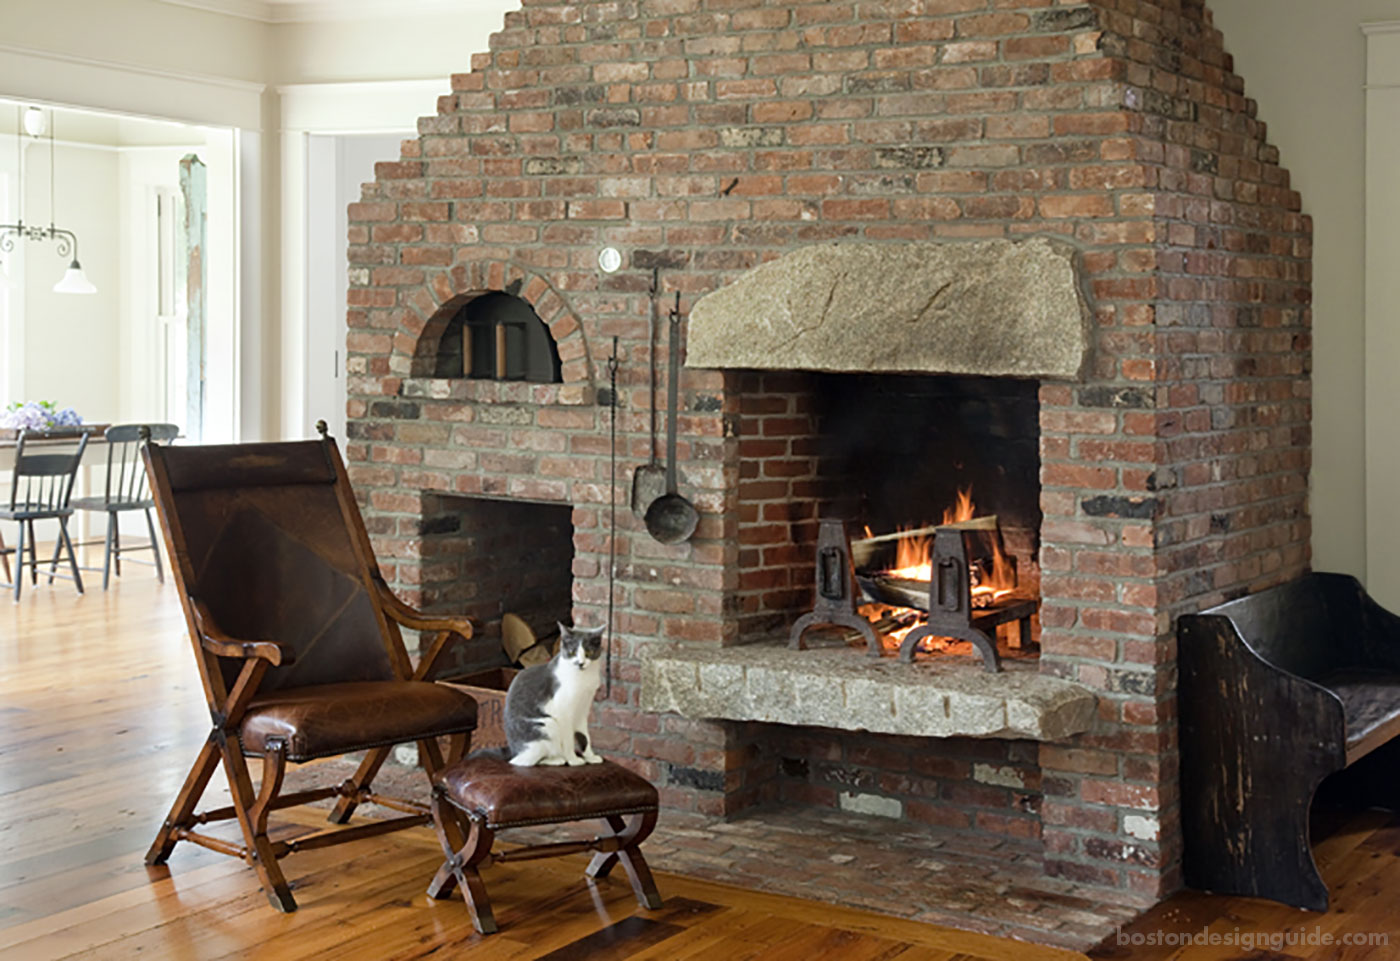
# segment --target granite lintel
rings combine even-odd
[[[1082,290],[1076,250],[1059,239],[1037,238],[888,244],[843,241],[803,247],[749,271],[730,284],[701,297],[691,310],[686,365],[699,368],[962,374],[1076,380],[1087,366],[1092,315]]]

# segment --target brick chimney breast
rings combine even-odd
[[[1201,0],[523,0],[492,38],[349,210],[346,460],[384,576],[406,600],[440,611],[482,610],[480,639],[516,596],[549,594],[538,620],[570,608],[575,624],[613,623],[613,683],[591,729],[600,750],[656,782],[667,809],[727,816],[771,803],[883,812],[996,842],[1030,842],[1046,876],[1084,887],[1104,903],[1149,903],[1180,885],[1175,618],[1298,575],[1309,567],[1312,224]],[[1093,691],[1091,727],[1055,743],[1012,737],[926,737],[689,717],[642,707],[644,652],[704,644],[723,652],[786,628],[812,604],[817,517],[863,492],[876,524],[937,521],[921,511],[975,473],[979,509],[1021,519],[1012,551],[1040,604],[1037,657],[1024,670]],[[441,340],[466,298],[515,286],[559,347],[558,384],[441,375]],[[659,545],[629,506],[632,472],[666,449],[651,438],[653,395],[665,421],[666,313],[680,294],[690,357],[679,378],[677,487],[701,512],[693,539]],[[522,555],[569,578],[528,581]],[[597,269],[604,246],[624,255],[617,273]],[[830,438],[860,442],[826,457]]]

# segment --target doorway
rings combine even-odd
[[[307,282],[306,409],[309,421],[325,419],[333,437],[344,437],[346,418],[345,350],[348,276],[347,240],[349,204],[359,200],[361,184],[373,181],[375,162],[398,159],[401,140],[413,134],[407,130],[401,133],[307,135]]]

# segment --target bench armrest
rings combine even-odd
[[[1362,590],[1361,595],[1361,617],[1363,637],[1360,643],[1361,666],[1400,672],[1400,617],[1382,606]]]
[[[195,624],[200,636],[199,640],[203,649],[221,657],[266,660],[272,666],[284,666],[292,664],[295,659],[294,649],[286,643],[263,640],[248,640],[231,637],[218,627],[211,613],[203,602],[195,600],[193,606]]]

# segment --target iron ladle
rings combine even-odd
[[[681,543],[689,539],[696,529],[699,517],[698,511],[690,501],[677,492],[677,423],[679,362],[680,292],[676,294],[676,305],[670,313],[668,381],[666,493],[652,502],[646,510],[644,521],[648,531],[655,540],[668,545]]]

